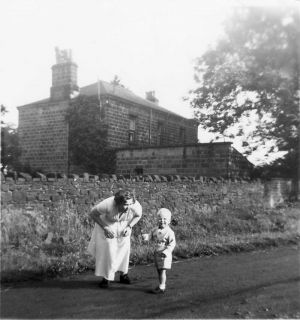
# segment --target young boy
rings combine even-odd
[[[155,245],[154,259],[156,270],[157,268],[159,282],[159,286],[152,291],[152,293],[159,294],[163,294],[166,289],[166,270],[171,269],[172,259],[172,252],[176,244],[175,235],[173,231],[169,226],[171,219],[171,213],[168,209],[162,208],[157,212],[158,220],[158,226],[151,230],[150,234],[144,234],[143,237],[144,242],[149,240],[154,241]]]

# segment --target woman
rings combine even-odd
[[[95,257],[95,275],[103,277],[99,287],[105,288],[109,287],[109,282],[114,280],[115,272],[121,271],[120,280],[121,283],[130,284],[130,280],[128,276],[128,272],[130,251],[130,239],[132,228],[140,219],[142,215],[142,208],[139,202],[136,200],[133,192],[129,190],[119,190],[115,195],[102,201],[91,209],[90,216],[95,223],[90,242],[87,250]]]

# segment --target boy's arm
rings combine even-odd
[[[168,240],[168,242],[165,249],[161,252],[164,253],[165,255],[169,255],[172,254],[173,251],[176,245],[176,241],[174,232],[173,232],[169,235]]]

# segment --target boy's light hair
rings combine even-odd
[[[161,208],[157,213],[158,218],[159,216],[162,217],[166,217],[170,223],[171,219],[171,214],[170,210],[169,210],[165,208]]]

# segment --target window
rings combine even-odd
[[[143,167],[141,166],[136,166],[135,170],[134,170],[136,175],[143,175]]]
[[[163,139],[164,141],[164,126],[163,122],[158,122],[157,138],[157,143],[158,145],[162,145],[164,143]]]
[[[186,129],[184,127],[180,127],[179,134],[179,139],[180,143],[184,143],[183,144],[185,143],[186,135]]]
[[[136,139],[136,118],[134,117],[130,117],[129,122],[129,134],[128,136],[129,144],[134,144]]]
[[[129,126],[129,130],[131,131],[135,131],[136,129],[136,118],[131,117],[130,119]]]
[[[133,131],[129,131],[129,144],[134,144],[135,140],[135,132]]]

